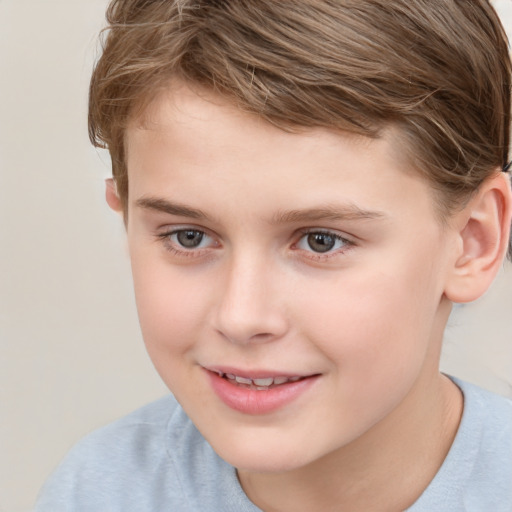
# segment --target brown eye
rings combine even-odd
[[[200,245],[204,238],[204,234],[202,231],[194,230],[186,229],[188,230],[180,230],[175,233],[176,239],[177,241],[182,247],[190,249],[196,248]]]
[[[328,233],[311,233],[307,235],[307,244],[311,250],[315,251],[313,252],[323,253],[327,252],[333,249],[336,243],[337,239],[336,237]]]

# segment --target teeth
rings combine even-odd
[[[253,384],[253,383],[252,379],[243,378],[243,377],[236,376],[235,378],[236,382],[241,383],[239,384],[244,384],[249,385]]]
[[[269,386],[273,384],[271,383],[275,383],[275,379],[271,377],[272,378],[253,379],[254,384],[257,386]]]
[[[219,376],[227,378],[228,380],[235,381],[239,384],[249,386],[253,386],[257,389],[267,389],[273,385],[279,385],[284,384],[288,382],[295,382],[299,381],[302,377],[298,376],[290,377],[285,377],[281,376],[272,378],[273,377],[263,378],[251,379],[243,377],[228,373],[226,374],[219,372]]]

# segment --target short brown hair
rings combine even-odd
[[[412,167],[428,178],[446,214],[468,199],[483,181],[508,161],[510,112],[511,68],[506,35],[496,13],[487,0],[112,0],[107,12],[108,23],[102,54],[94,70],[90,87],[89,132],[94,145],[110,149],[113,172],[123,204],[127,202],[128,184],[123,133],[128,123],[143,111],[162,88],[168,88],[174,77],[205,86],[227,97],[241,109],[255,114],[284,129],[321,126],[377,138],[384,128],[396,127]]]

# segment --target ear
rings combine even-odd
[[[457,234],[457,250],[445,290],[446,297],[451,301],[461,303],[473,301],[478,298],[486,292],[500,268],[508,248],[512,213],[512,196],[508,174],[500,172],[485,181],[463,211],[456,214]]]
[[[111,209],[121,214],[123,210],[120,198],[118,194],[116,184],[113,178],[105,179],[106,189],[105,194],[107,203]]]

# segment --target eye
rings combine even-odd
[[[171,241],[174,237],[177,243],[183,247],[189,249],[199,248],[205,236],[204,232],[197,230],[187,229],[174,232],[171,236]]]
[[[217,246],[218,244],[214,239],[203,231],[192,227],[186,228],[184,228],[171,230],[158,234],[157,237],[162,240],[165,248],[169,251],[176,254],[189,255],[197,254],[199,250]]]
[[[316,231],[306,233],[303,235],[297,244],[297,248],[304,250],[322,254],[345,248],[346,246],[350,246],[351,242],[336,234],[331,232]]]

